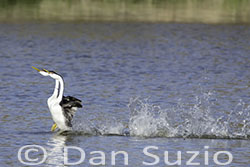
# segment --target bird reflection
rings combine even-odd
[[[69,136],[57,134],[54,134],[51,138],[47,143],[47,149],[48,156],[46,162],[45,161],[47,167],[58,166],[64,166],[64,154],[63,156],[65,144],[67,141],[69,137]]]

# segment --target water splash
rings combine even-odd
[[[147,137],[169,137],[192,138],[211,138],[244,139],[250,139],[250,107],[240,99],[239,103],[230,111],[218,111],[216,110],[218,103],[219,103],[215,97],[215,93],[210,91],[205,92],[201,92],[201,94],[195,97],[194,104],[187,104],[179,100],[176,106],[163,109],[157,105],[151,104],[148,99],[136,98],[131,98],[128,107],[130,111],[129,121],[126,123],[120,121],[112,117],[98,118],[89,120],[85,118],[74,122],[74,130],[82,134],[97,135],[115,135]]]
[[[135,99],[130,99],[130,102],[128,106],[130,110],[130,116],[129,125],[130,135],[135,136],[153,137],[158,136],[163,136],[167,133],[170,137],[171,135],[172,129],[170,129],[171,127],[168,122],[167,118],[167,113],[162,111],[160,107],[147,103],[148,99],[141,100],[138,98],[133,98]]]
[[[78,133],[78,132],[85,135],[127,135],[126,129],[126,125],[125,125],[118,121],[114,118],[107,117],[103,117],[103,119],[97,118],[99,119],[94,119],[90,120],[86,119],[82,119],[74,121],[74,128],[73,130]]]
[[[167,109],[161,109],[161,107],[149,103],[147,99],[134,98],[130,99],[129,107],[131,114],[129,124],[130,135],[134,136],[153,137],[171,137],[194,138],[228,138],[232,139],[236,138],[243,139],[250,139],[250,106],[247,106],[242,100],[237,104],[235,108],[228,113],[217,113],[214,109],[215,101],[213,96],[213,92],[207,92],[195,98],[196,103],[192,106],[189,106],[180,101],[179,99],[178,106]]]

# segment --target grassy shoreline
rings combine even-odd
[[[246,0],[93,0],[64,0],[66,1],[58,0],[36,0],[32,1],[26,0],[4,0],[0,2],[0,22],[9,22],[32,21],[36,20],[41,21],[115,21],[165,22],[197,23],[216,24],[230,23],[233,24],[250,24],[250,10],[247,9],[250,5],[250,1]]]

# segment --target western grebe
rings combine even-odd
[[[64,82],[62,76],[53,71],[49,71],[44,69],[42,70],[36,68],[32,66],[32,68],[38,71],[41,75],[45,76],[49,76],[54,79],[55,79],[55,86],[54,91],[51,97],[48,98],[47,103],[52,116],[52,118],[55,123],[51,126],[51,131],[54,131],[58,127],[61,131],[65,131],[72,130],[72,120],[74,115],[77,110],[77,108],[82,108],[81,100],[71,96],[66,96],[68,97],[63,96],[64,88]]]

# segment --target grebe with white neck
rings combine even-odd
[[[53,71],[49,71],[45,69],[41,70],[36,68],[32,66],[32,68],[38,71],[41,75],[45,76],[49,76],[54,79],[55,79],[55,86],[54,91],[51,97],[48,98],[47,103],[52,116],[52,118],[55,123],[51,126],[51,131],[55,131],[57,127],[58,128],[62,131],[67,131],[72,130],[72,120],[74,115],[77,110],[77,108],[82,108],[81,100],[71,96],[66,96],[68,97],[63,96],[64,90],[64,84],[63,77],[57,73]]]

